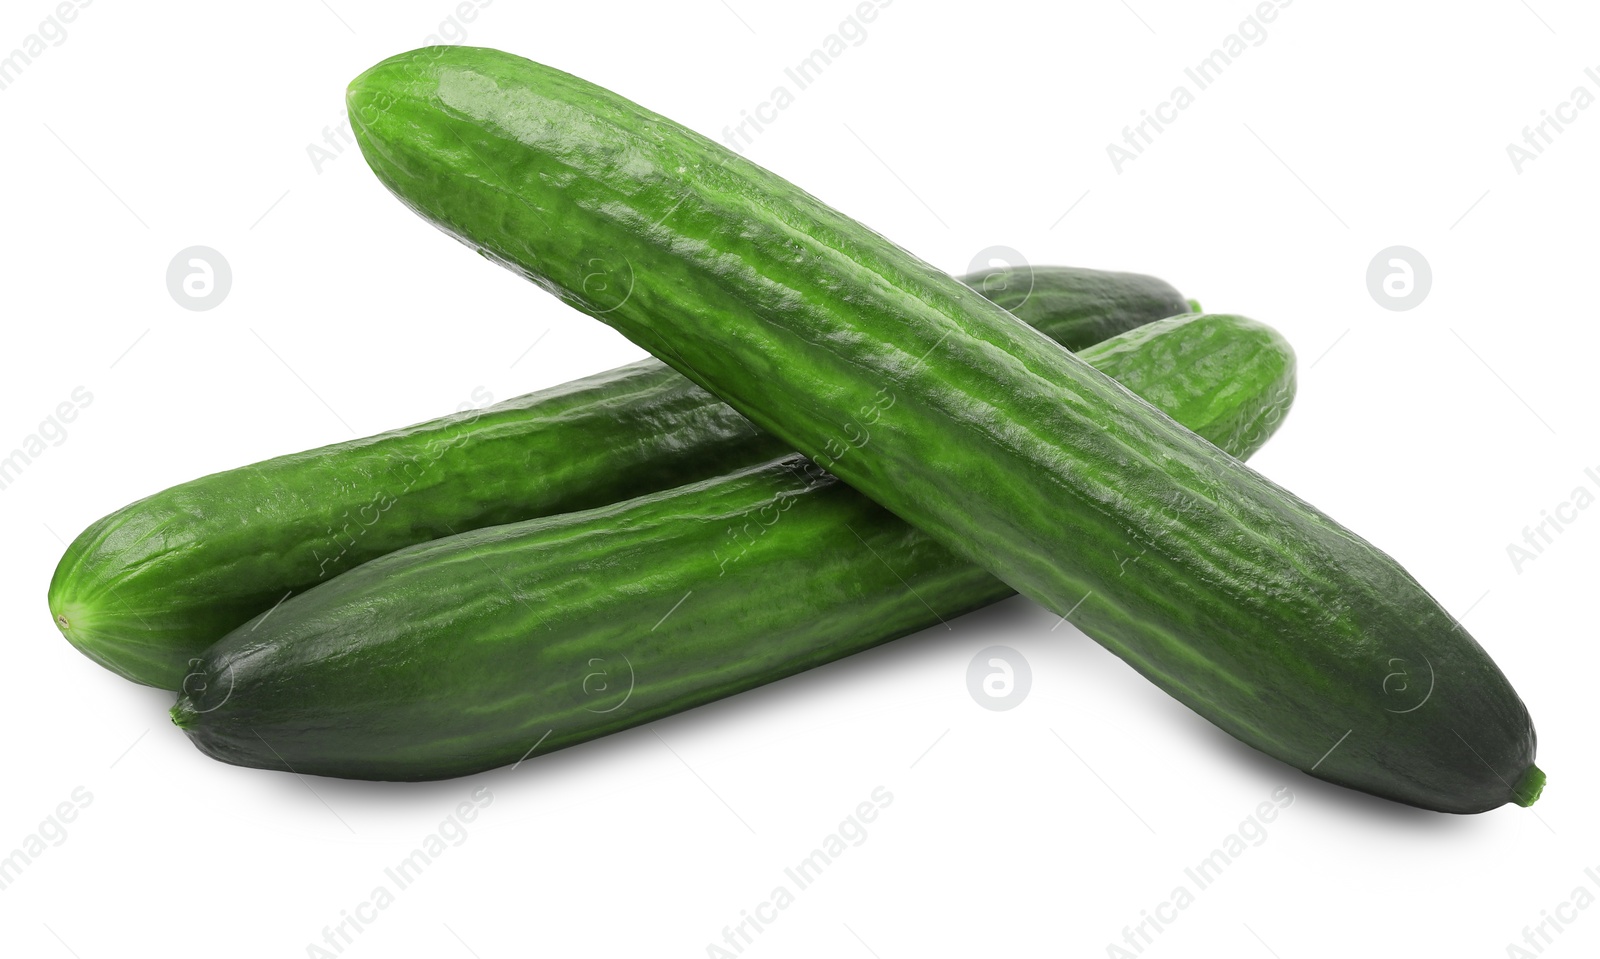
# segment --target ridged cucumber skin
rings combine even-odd
[[[407,205],[445,231],[615,328],[880,504],[1074,623],[1170,694],[1235,737],[1319,778],[1425,808],[1469,814],[1531,797],[1536,737],[1527,710],[1506,678],[1475,640],[1394,560],[1310,505],[1213,447],[965,286],[774,174],[649,110],[581,79],[498,50],[433,46],[387,59],[352,82],[346,97],[358,142],[378,178]],[[1426,700],[1413,702],[1424,672],[1429,678]],[[1124,575],[1128,556],[1137,556],[1137,575]]]
[[[351,778],[417,780],[468,774],[604,735],[766,683],[922,629],[1013,594],[1011,589],[796,455],[723,477],[605,507],[442,538],[379,558],[294,597],[221,640],[203,655],[196,681],[173,709],[173,717],[204,753],[235,764]],[[1084,358],[1127,384],[1140,384],[1232,453],[1252,453],[1293,402],[1295,357],[1287,343],[1269,327],[1235,316],[1184,316],[1161,321],[1083,351]]]
[[[1223,314],[1184,314],[1124,332],[1078,352],[1083,360],[1215,446],[1240,459],[1247,459],[1272,437],[1291,408],[1296,389],[1296,369],[1292,347],[1273,329],[1240,316]]]
[[[657,360],[646,360],[492,406],[373,436],[278,458],[186,482],[135,502],[93,523],[69,546],[50,583],[49,605],[57,626],[71,643],[95,661],[136,682],[177,691],[200,653],[227,632],[282,600],[356,565],[414,543],[477,528],[616,502],[769,461],[793,450]],[[1006,281],[975,275],[1009,300],[1019,317],[1074,350],[1187,309],[1181,294],[1162,280],[1137,274],[1042,266]]]

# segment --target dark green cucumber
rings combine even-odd
[[[94,523],[75,540],[59,563],[48,592],[51,614],[67,640],[95,661],[136,682],[177,690],[199,654],[217,638],[288,596],[392,550],[457,532],[610,503],[765,462],[792,450],[653,358],[489,407],[374,436],[277,458],[183,483],[124,507]],[[966,279],[1005,294],[1017,316],[1072,350],[1188,309],[1176,289],[1153,276],[1045,266],[1007,279],[977,273]]]
[[[1197,436],[963,285],[783,179],[670,120],[581,79],[500,51],[455,46],[414,51],[379,63],[351,84],[347,99],[358,142],[382,182],[429,221],[623,333],[876,502],[1074,623],[1169,693],[1235,737],[1320,778],[1418,806],[1463,813],[1531,800],[1539,783],[1533,725],[1520,698],[1490,657],[1404,569],[1373,545]]]
[[[1198,302],[1184,299],[1170,284],[1156,277],[1059,266],[1016,265],[978,271],[959,277],[961,282],[1035,327],[1047,318],[1066,315],[1082,318],[1074,327],[1075,341],[1054,337],[1073,350],[1109,339],[1131,328],[1122,317],[1152,315],[1162,317],[1201,312]]]
[[[1183,298],[1168,282],[1152,276],[1063,266],[1042,266],[1020,265],[978,271],[959,277],[960,281],[1075,352],[1134,328],[1129,318],[1160,318],[1201,311],[1198,303]],[[1063,317],[1073,317],[1070,332],[1053,333]]]
[[[931,625],[1012,594],[1008,587],[798,456],[620,504],[445,537],[376,559],[305,592],[225,637],[202,656],[196,681],[173,709],[173,718],[205,753],[230,763],[353,778],[415,780],[473,773],[646,722],[810,668]],[[1235,316],[1183,316],[1159,322],[1083,351],[1085,359],[1158,403],[1231,452],[1248,456],[1293,402],[1294,354],[1274,330]]]

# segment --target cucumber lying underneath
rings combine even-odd
[[[409,545],[481,527],[599,506],[756,465],[793,450],[666,366],[649,359],[493,406],[203,477],[149,496],[100,519],[78,536],[59,563],[49,589],[49,609],[64,637],[89,657],[132,681],[177,690],[203,650],[230,630],[284,599],[361,563]],[[962,278],[985,295],[1001,297],[1015,316],[1072,350],[1189,309],[1179,292],[1159,279],[1137,274],[1046,266],[976,273]]]
[[[792,456],[726,476],[608,506],[445,537],[378,558],[293,598],[224,638],[202,656],[197,681],[172,709],[173,718],[203,752],[228,763],[351,778],[418,781],[467,774],[584,741],[739,692],[902,636],[1013,594],[1011,589],[858,494],[802,457]],[[1079,355],[1231,453],[1247,456],[1266,441],[1293,401],[1295,360],[1289,347],[1272,329],[1233,315],[1192,315],[1163,320],[1086,349]]]

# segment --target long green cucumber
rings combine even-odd
[[[91,659],[136,682],[177,690],[202,651],[222,635],[289,596],[387,552],[456,532],[611,503],[769,461],[792,450],[665,365],[650,359],[561,386],[396,431],[281,457],[186,482],[130,504],[92,524],[69,546],[50,583],[49,606],[62,635]],[[1005,300],[1016,316],[1073,350],[1135,327],[1188,311],[1179,292],[1156,277],[1046,265],[972,274],[961,279]]]
[[[352,82],[346,97],[359,145],[378,178],[407,205],[442,229],[623,333],[870,498],[1079,627],[1170,694],[1233,736],[1317,777],[1406,803],[1463,814],[1533,799],[1542,784],[1530,715],[1501,670],[1463,628],[1394,560],[1318,510],[1216,448],[960,283],[774,174],[662,116],[584,80],[497,50],[431,47],[387,59]]]
[[[853,653],[1013,594],[1009,588],[797,455],[722,477],[604,507],[446,537],[383,556],[290,599],[224,638],[204,654],[195,680],[172,714],[203,752],[235,764],[355,778],[411,780],[461,775],[509,763],[690,708]],[[1241,457],[1264,442],[1293,401],[1294,359],[1288,344],[1268,327],[1234,316],[1183,316],[1152,324],[1082,352],[1086,359]]]

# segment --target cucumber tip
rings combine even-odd
[[[169,712],[172,722],[181,729],[187,730],[192,726],[198,714],[189,698],[185,695],[179,697]]]
[[[1530,807],[1539,799],[1546,782],[1546,774],[1536,766],[1530,764],[1513,788],[1513,799],[1519,806]]]

